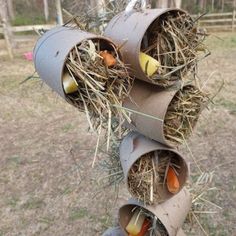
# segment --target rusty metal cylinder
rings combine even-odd
[[[124,62],[129,67],[130,73],[139,79],[151,83],[155,83],[155,81],[150,79],[143,70],[140,63],[140,59],[141,45],[144,37],[148,29],[152,23],[164,14],[174,12],[187,13],[179,9],[168,9],[164,8],[162,9],[146,9],[142,11],[134,11],[128,14],[124,12],[118,14],[110,21],[105,30],[104,35],[112,39],[115,44],[120,47],[120,51]]]
[[[60,26],[53,29],[47,32],[38,40],[34,49],[34,61],[36,70],[43,81],[56,92],[62,97],[66,99],[66,95],[64,90],[62,81],[65,70],[65,63],[68,56],[71,50],[77,45],[83,42],[83,40],[89,40],[98,39],[103,40],[104,44],[112,49],[116,50],[114,44],[108,39],[104,37],[83,31],[79,29],[64,26]]]
[[[130,171],[135,162],[139,159],[144,155],[156,151],[168,151],[174,153],[176,160],[179,164],[180,168],[179,169],[179,173],[178,177],[180,185],[179,192],[183,188],[188,178],[189,174],[188,165],[186,161],[182,155],[174,149],[168,147],[150,139],[144,136],[137,132],[130,132],[122,141],[120,145],[120,159],[125,178],[125,181],[128,187],[129,192],[132,194],[129,188],[128,179]],[[161,197],[159,202],[163,202],[177,195],[169,192],[166,186],[158,187],[158,195]]]
[[[157,217],[157,218],[161,223],[164,227],[166,231],[168,236],[183,236],[185,235],[181,227],[183,224],[191,208],[192,200],[189,191],[184,187],[177,195],[161,204],[153,206],[145,206],[140,202],[134,199],[129,200],[128,203],[123,206],[119,209],[119,224],[123,231],[125,236],[129,236],[128,235],[125,229],[131,219],[133,213],[133,209],[137,207],[141,207],[152,214]]]

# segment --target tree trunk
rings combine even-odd
[[[212,12],[214,12],[215,1],[213,0],[212,1]]]
[[[63,20],[62,11],[61,4],[61,0],[56,0],[56,4],[57,16],[57,22],[59,25],[63,25]]]
[[[176,0],[174,1],[175,3],[175,7],[177,8],[181,8],[182,2],[182,0]]]
[[[159,8],[163,8],[172,7],[181,8],[182,2],[182,0],[152,0],[151,3],[152,8],[159,7]]]
[[[158,0],[157,5],[158,8],[167,8],[168,6],[168,0]]]
[[[199,0],[198,2],[199,8],[200,10],[204,10],[205,0]]]
[[[5,0],[0,0],[0,15],[1,21],[3,28],[4,40],[5,38],[6,45],[10,59],[13,59],[13,37],[11,29],[11,26],[9,22],[7,8],[7,1]]]
[[[15,16],[13,4],[12,0],[7,0],[7,4],[8,14],[11,20],[14,20],[15,18]]]
[[[157,0],[151,0],[151,8],[157,8]]]
[[[44,12],[45,20],[47,23],[49,16],[49,11],[48,4],[48,0],[43,0],[44,8]]]
[[[223,0],[222,1],[221,11],[224,12],[224,9],[225,1]]]

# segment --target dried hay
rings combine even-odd
[[[160,193],[164,189],[166,189],[166,178],[167,172],[170,166],[174,169],[178,177],[178,172],[180,167],[175,153],[170,151],[162,150],[159,151],[151,152],[144,155],[135,162],[131,168],[128,175],[128,187],[130,192],[136,199],[140,200],[146,204],[154,204],[162,202],[164,199],[161,198]]]
[[[92,130],[101,130],[101,127],[106,128],[110,134],[111,126],[111,118],[116,117],[120,122],[124,119],[130,119],[125,111],[115,108],[115,106],[122,106],[122,102],[126,96],[127,97],[132,86],[133,80],[128,74],[125,66],[121,61],[115,47],[105,39],[97,38],[99,39],[93,39],[85,40],[71,50],[65,64],[65,72],[68,72],[78,86],[78,90],[75,92],[67,95],[67,100],[80,110],[86,112],[87,118]],[[108,66],[100,53],[107,51],[116,61],[115,66]]]
[[[200,59],[201,52],[206,56],[210,54],[203,43],[206,33],[198,29],[197,22],[192,20],[188,14],[176,11],[171,11],[164,14],[154,21],[148,29],[142,41],[141,51],[156,59],[160,63],[160,67],[154,75],[149,78],[159,86],[166,87],[171,86],[181,79],[182,83],[185,79],[185,76],[191,72],[195,73],[197,63]]]
[[[204,225],[204,216],[208,216],[216,214],[218,214],[221,209],[222,211],[222,208],[211,200],[211,195],[216,193],[216,192],[220,190],[213,186],[212,188],[212,185],[214,181],[214,171],[210,171],[212,172],[203,172],[199,175],[193,175],[191,176],[194,181],[188,186],[187,187],[189,190],[191,194],[192,198],[192,207],[190,212],[189,213],[187,218],[185,227],[187,228],[190,233],[194,225],[198,225],[198,226],[202,232],[202,235],[208,236],[209,235],[206,231],[203,225]]]
[[[109,186],[119,186],[123,180],[124,178],[124,174],[123,172],[119,154],[119,149],[120,141],[116,139],[114,143],[112,140],[110,147],[111,146],[109,151],[105,150],[104,148],[99,150],[102,154],[106,156],[108,158],[104,158],[104,160],[100,161],[99,166],[102,171],[105,175],[101,177],[98,179],[98,183],[105,187]]]
[[[188,85],[183,88],[183,89],[178,91],[172,100],[169,106],[165,116],[164,123],[164,134],[166,139],[175,145],[184,143],[186,139],[190,136],[196,124],[201,112],[206,105],[207,101],[209,100],[207,94],[202,92],[194,86]]]

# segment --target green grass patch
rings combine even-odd
[[[64,132],[70,132],[68,131],[73,130],[74,126],[70,123],[66,124],[62,127],[62,129]]]
[[[41,223],[50,225],[48,224],[50,224],[54,222],[54,218],[47,217],[44,217],[40,218],[38,222]]]
[[[216,105],[221,106],[230,111],[231,114],[236,114],[236,102],[231,101],[231,100],[224,99],[220,99],[216,101]]]
[[[82,208],[78,209],[73,209],[70,214],[69,219],[70,221],[74,221],[82,219],[88,216],[88,210],[85,208]]]
[[[0,81],[0,91],[5,91],[3,90],[9,91],[16,90],[14,89],[19,89],[20,85],[20,83],[24,78],[18,75],[13,75],[11,76],[2,76],[1,80]]]
[[[73,189],[70,187],[66,187],[66,188],[62,190],[60,194],[63,195],[67,195],[73,192]]]
[[[224,225],[215,225],[214,222],[214,217],[211,217],[211,218],[207,215],[202,215],[201,218],[202,227],[209,233],[209,236],[222,236],[231,235],[228,230],[229,229],[226,229]]]
[[[24,204],[23,204],[22,208],[27,210],[38,209],[40,208],[45,204],[43,200],[38,198],[31,198]]]
[[[15,167],[19,166],[22,162],[22,160],[20,156],[12,156],[6,159],[7,163],[7,164],[12,165]]]
[[[12,209],[16,208],[19,201],[19,199],[15,196],[10,197],[12,198],[7,199],[6,204],[12,208],[14,208]]]
[[[236,33],[229,32],[227,33],[213,33],[208,37],[206,41],[206,45],[212,50],[217,49],[226,49],[235,48],[236,50]]]
[[[17,26],[30,25],[45,24],[45,20],[44,17],[40,16],[28,17],[26,15],[22,16],[23,15],[19,15],[15,17],[14,21],[11,22],[13,26]]]

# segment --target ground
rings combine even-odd
[[[33,235],[81,236],[90,235],[101,235],[106,228],[116,223],[117,210],[129,197],[123,182],[119,187],[119,193],[112,187],[106,187],[101,179],[107,174],[100,164],[104,157],[101,152],[93,170],[91,166],[96,142],[96,135],[87,131],[88,126],[84,115],[65,102],[37,79],[21,84],[19,83],[34,72],[33,63],[24,60],[22,56],[22,47],[13,61],[9,61],[4,53],[0,53],[0,177],[0,236]],[[209,211],[213,209],[216,213],[196,214],[206,233],[201,230],[196,221],[186,223],[184,227],[187,231],[187,235],[233,236],[236,232],[236,183],[236,168],[235,163],[236,149],[235,145],[236,129],[236,71],[235,63],[236,57],[236,34],[230,33],[213,35],[208,41],[213,53],[206,61],[202,62],[199,68],[203,88],[208,88],[214,96],[213,103],[203,113],[193,135],[188,144],[189,149],[185,146],[180,148],[192,165],[192,176],[196,174],[192,154],[204,172],[214,172],[213,181],[203,196],[218,206],[208,203]],[[223,89],[219,92],[218,91],[224,81]],[[4,46],[1,41],[0,47]]]

